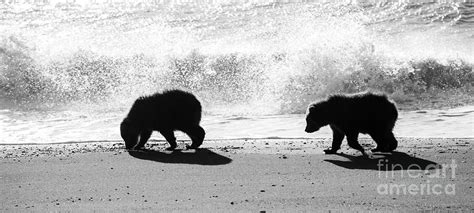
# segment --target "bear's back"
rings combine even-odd
[[[381,95],[368,92],[364,93],[349,95],[336,95],[332,96],[327,100],[332,104],[330,104],[334,109],[339,111],[350,119],[364,120],[371,119],[396,120],[398,115],[397,110],[395,104],[390,101],[385,95]]]
[[[201,112],[202,108],[200,102],[193,94],[179,90],[169,90],[161,93],[156,93],[149,96],[143,96],[137,99],[133,105],[127,117],[138,122],[142,123],[146,126],[153,126],[157,128],[165,127],[174,129],[183,126],[189,126],[198,125],[201,119]]]
[[[192,94],[184,91],[178,90],[169,90],[162,93],[158,93],[149,98],[152,99],[154,107],[160,115],[160,117],[169,117],[170,121],[168,122],[187,123],[199,123],[201,119],[201,114],[202,108],[200,103],[196,97]]]

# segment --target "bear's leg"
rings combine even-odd
[[[373,152],[383,152],[388,149],[388,142],[384,136],[380,133],[371,133],[368,135],[370,135],[375,142],[376,142],[377,146],[376,148],[371,150]]]
[[[391,152],[397,148],[398,143],[394,136],[392,132],[390,132],[392,131],[381,134],[371,134],[371,136],[377,144],[377,146],[376,148],[371,151],[373,152]]]
[[[395,137],[393,133],[393,132],[389,131],[391,132],[387,133],[386,138],[388,145],[388,150],[385,151],[391,152],[394,151],[397,147],[398,146],[398,142]]]
[[[330,125],[331,128],[333,132],[333,138],[332,145],[331,149],[324,150],[325,153],[328,154],[334,154],[340,149],[342,142],[344,138],[344,133],[341,131],[336,127],[332,125]]]
[[[205,135],[205,132],[203,128],[199,126],[194,126],[196,127],[187,128],[183,131],[191,138],[192,142],[191,146],[187,146],[188,149],[196,149],[201,145],[202,145]]]
[[[165,138],[170,145],[170,147],[166,149],[168,150],[174,150],[177,146],[176,139],[174,135],[174,131],[172,130],[163,130],[159,132],[165,137]]]
[[[135,149],[139,149],[143,147],[144,147],[144,146],[150,137],[152,133],[152,131],[151,130],[147,131],[149,130],[145,130],[140,133],[140,140],[138,144],[133,148]]]
[[[361,151],[363,155],[367,155],[367,154],[361,145],[359,144],[358,139],[358,133],[356,132],[351,132],[353,133],[349,133],[345,134],[347,135],[348,144],[351,148]]]

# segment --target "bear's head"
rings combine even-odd
[[[317,104],[312,104],[308,106],[306,117],[306,125],[305,132],[310,133],[316,132],[317,131],[322,127],[328,125],[327,113],[325,109],[325,106],[321,103],[315,103]]]
[[[131,121],[126,118],[126,119],[123,120],[120,126],[121,137],[122,137],[125,142],[126,149],[131,149],[137,144],[139,136],[139,130]]]

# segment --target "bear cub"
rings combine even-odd
[[[376,143],[377,147],[371,151],[376,152],[391,152],[397,148],[398,143],[392,131],[398,116],[397,108],[393,102],[389,101],[385,95],[380,95],[367,92],[364,93],[349,95],[334,95],[323,101],[315,103],[309,105],[306,117],[306,132],[311,133],[317,131],[324,126],[329,125],[332,130],[333,134],[332,148],[325,150],[325,154],[335,154],[340,148],[344,137],[347,136],[348,145],[352,148],[361,151],[365,156],[367,153],[358,142],[358,133],[369,134]]]
[[[204,129],[200,125],[202,107],[199,101],[193,94],[179,90],[169,90],[162,93],[157,93],[150,96],[141,97],[136,100],[132,106],[127,116],[122,122],[120,126],[121,135],[125,143],[126,149],[139,149],[143,147],[150,137],[153,131],[159,131],[171,146],[166,150],[174,150],[177,146],[176,139],[174,133],[175,129],[181,131],[187,134],[192,140],[192,145],[187,148],[197,149],[203,142],[205,135]]]

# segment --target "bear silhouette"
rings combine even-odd
[[[307,111],[305,131],[309,133],[317,131],[324,126],[329,125],[333,133],[332,147],[324,152],[327,154],[334,154],[339,150],[344,137],[347,136],[348,145],[352,148],[361,151],[365,156],[367,154],[358,141],[358,133],[369,134],[376,143],[377,147],[371,151],[376,152],[391,152],[397,148],[398,143],[392,131],[395,125],[398,115],[397,109],[394,103],[390,101],[385,95],[374,94],[369,92],[351,95],[332,95],[326,100],[310,104]]]
[[[181,131],[187,134],[192,140],[192,145],[187,147],[195,149],[199,147],[203,142],[205,135],[205,131],[200,125],[202,107],[198,99],[193,94],[179,90],[169,90],[162,93],[156,93],[149,96],[139,97],[132,106],[128,114],[121,123],[120,128],[121,135],[124,141],[127,149],[139,149],[143,147],[150,137],[153,131],[159,131],[165,138],[170,146],[167,150],[174,150],[177,146],[176,139],[174,133],[175,129]]]

